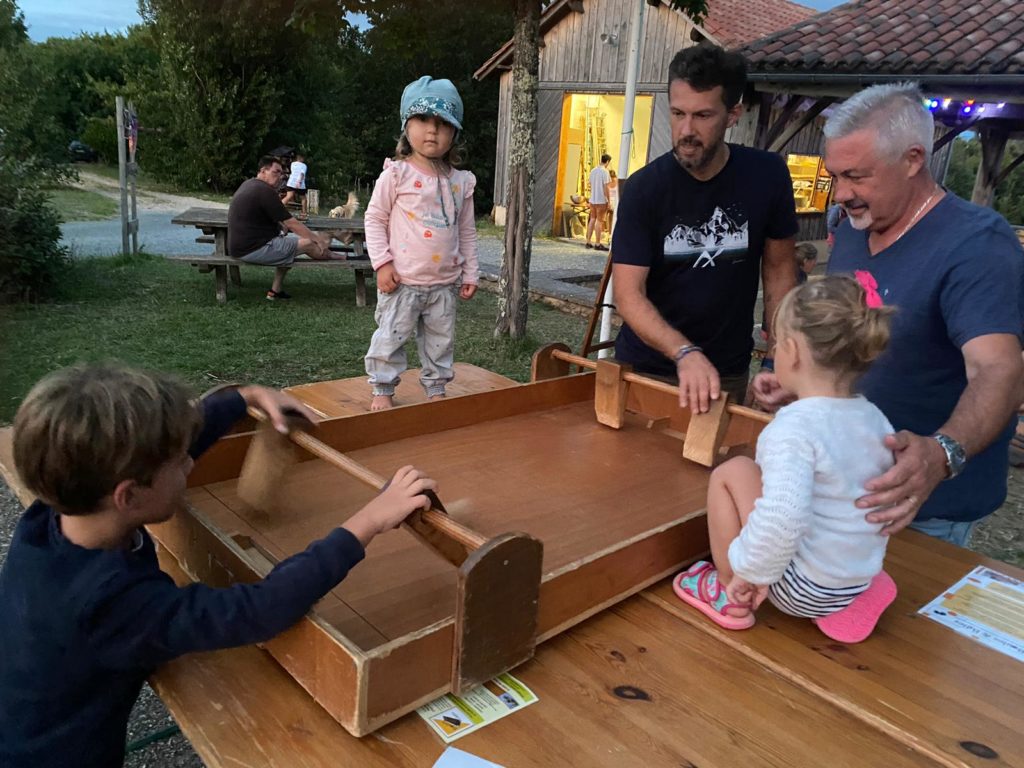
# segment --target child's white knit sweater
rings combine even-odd
[[[881,571],[888,537],[880,535],[881,525],[866,522],[866,510],[856,508],[854,500],[866,494],[865,482],[886,472],[895,463],[891,452],[883,445],[883,438],[895,430],[880,410],[863,397],[847,398],[807,397],[782,408],[758,438],[756,460],[762,471],[763,492],[741,533],[729,546],[729,561],[735,573],[752,584],[768,585],[778,581],[792,560],[799,573],[822,587],[843,588],[864,584]]]

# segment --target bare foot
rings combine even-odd
[[[394,405],[393,396],[385,395],[376,395],[372,397],[371,406],[371,411],[380,411],[392,408]]]
[[[437,394],[439,395],[434,395],[427,398],[431,401],[439,400],[444,399],[446,398],[446,394]]]

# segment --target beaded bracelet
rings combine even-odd
[[[702,348],[696,345],[688,344],[682,346],[677,350],[672,359],[677,364],[687,355],[693,352],[701,352]]]

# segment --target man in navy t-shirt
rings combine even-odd
[[[616,341],[615,357],[640,372],[679,381],[680,404],[700,413],[724,390],[741,402],[745,398],[752,343],[753,317],[760,277],[764,282],[765,315],[769,322],[781,297],[795,284],[794,241],[797,227],[790,173],[780,155],[724,143],[726,129],[735,124],[743,108],[739,103],[747,78],[744,58],[707,43],[678,52],[669,69],[669,101],[673,149],[630,177],[622,195],[613,240],[614,299],[625,323]]]
[[[899,432],[887,440],[897,456],[895,468],[867,484],[868,495],[857,502],[864,509],[887,508],[868,515],[870,521],[887,523],[886,533],[893,533],[908,525],[965,547],[975,523],[1001,505],[1007,492],[1007,445],[1013,431],[1012,419],[1022,398],[1021,332],[1024,327],[1024,254],[1010,226],[994,211],[964,201],[939,186],[928,172],[934,124],[918,89],[910,84],[869,87],[840,106],[826,123],[826,166],[835,178],[835,198],[850,215],[838,228],[829,273],[853,273],[876,290],[884,304],[897,307],[889,348],[860,383],[863,393],[882,410]],[[766,389],[758,376],[754,389],[762,394]]]

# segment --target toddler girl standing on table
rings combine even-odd
[[[407,365],[405,343],[415,335],[421,364],[420,381],[430,399],[444,398],[446,385],[453,377],[456,298],[469,299],[476,293],[478,273],[473,197],[476,179],[471,172],[454,168],[459,161],[453,144],[462,128],[463,104],[452,82],[424,76],[407,86],[402,95],[400,112],[403,128],[394,159],[385,161],[365,213],[366,243],[377,280],[378,300],[375,316],[378,325],[364,359],[373,395],[371,410],[392,408],[394,392]]]
[[[866,481],[886,472],[895,462],[882,440],[894,430],[881,411],[854,390],[856,382],[888,344],[891,309],[884,307],[870,280],[832,276],[794,288],[781,302],[776,317],[775,372],[783,386],[798,399],[780,410],[757,440],[756,461],[737,456],[711,472],[707,510],[713,564],[701,560],[674,578],[675,594],[727,629],[744,629],[754,625],[754,611],[766,596],[781,612],[812,619],[825,634],[843,642],[858,642],[869,636],[882,612],[895,598],[895,585],[882,568],[888,538],[855,505]]]

